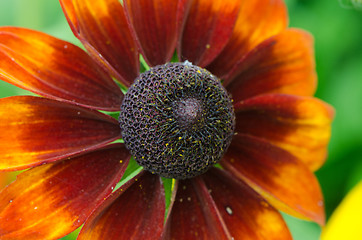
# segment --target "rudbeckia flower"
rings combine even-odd
[[[312,36],[303,30],[287,28],[287,12],[285,4],[280,0],[122,0],[59,0],[73,33],[83,44],[86,51],[72,44],[33,30],[11,27],[0,27],[0,79],[40,96],[17,96],[0,99],[0,167],[2,171],[27,170],[20,173],[15,181],[0,192],[0,239],[57,239],[83,226],[77,239],[292,239],[288,229],[278,210],[323,225],[325,220],[321,190],[313,172],[321,166],[325,160],[333,109],[325,103],[312,97],[316,87],[316,78]]]

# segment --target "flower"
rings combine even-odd
[[[285,4],[279,0],[222,1],[218,0],[125,0],[121,3],[117,0],[59,0],[74,34],[81,41],[87,52],[72,44],[33,30],[11,27],[0,27],[0,78],[43,97],[21,96],[0,99],[0,168],[4,171],[27,170],[18,175],[17,180],[0,192],[0,239],[57,239],[84,225],[77,239],[291,239],[290,233],[277,209],[298,217],[324,224],[323,198],[318,182],[312,172],[320,167],[325,160],[333,109],[325,103],[312,97],[316,84],[312,37],[302,30],[287,28],[287,16]],[[140,55],[152,69],[141,74]],[[121,111],[120,124],[111,113]],[[176,48],[178,63],[169,63],[174,58]],[[139,170],[130,153],[144,169]],[[192,165],[190,156],[200,158]],[[125,96],[121,90],[131,86]],[[162,180],[160,175],[173,178]],[[152,132],[161,133],[151,138]],[[143,106],[149,107],[146,115]]]
[[[360,221],[358,220],[362,213],[362,208],[360,204],[360,200],[362,196],[362,183],[361,181],[355,185],[344,198],[333,213],[322,232],[321,237],[322,240],[332,240],[344,238],[348,239],[352,239],[356,238],[358,239],[362,237],[362,231],[360,225]]]
[[[10,177],[11,179],[11,173],[4,172],[0,172],[0,189],[1,189],[11,182]]]

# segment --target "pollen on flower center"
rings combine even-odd
[[[230,144],[234,130],[235,117],[231,100],[226,91],[222,86],[219,79],[206,70],[188,63],[169,63],[164,65],[156,66],[139,76],[126,94],[122,104],[119,118],[122,136],[126,145],[138,163],[146,169],[163,177],[181,179],[190,178],[203,173],[211,166],[219,161]]]

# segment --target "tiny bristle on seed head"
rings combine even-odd
[[[202,174],[210,167],[219,161],[230,144],[234,131],[235,117],[230,97],[222,86],[219,79],[206,70],[188,63],[169,63],[164,65],[160,65],[152,68],[138,77],[125,96],[121,108],[119,119],[123,140],[137,162],[147,170],[167,178],[186,179]]]

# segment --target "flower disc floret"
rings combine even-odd
[[[122,104],[119,118],[122,136],[127,147],[140,165],[151,172],[167,178],[186,179],[202,174],[210,167],[220,160],[229,146],[234,132],[235,118],[231,99],[221,84],[219,79],[206,70],[187,63],[170,63],[154,67],[139,76],[126,94]]]

